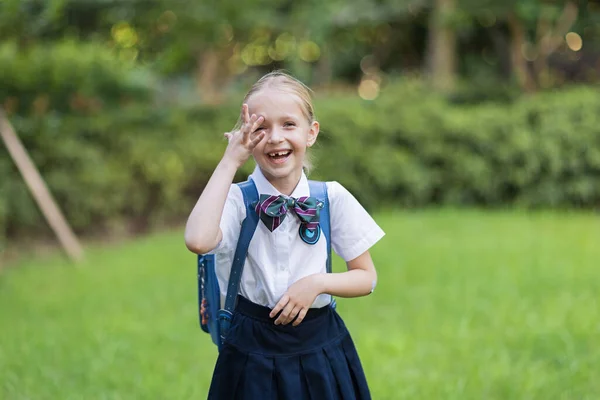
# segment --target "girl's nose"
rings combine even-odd
[[[283,136],[279,130],[280,129],[275,128],[273,129],[272,129],[268,139],[269,144],[270,143],[281,143],[283,140]]]

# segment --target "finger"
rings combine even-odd
[[[248,106],[247,104],[243,104],[242,109],[242,117],[245,123],[248,123],[250,119],[248,108]]]
[[[273,309],[269,315],[270,318],[274,318],[287,304],[289,301],[289,296],[284,294],[280,300],[277,304]]]
[[[253,114],[251,118],[251,124],[248,128],[248,129],[244,131],[244,139],[248,139],[250,135],[254,134],[256,131],[260,126],[264,120],[263,116],[257,117],[257,116]]]
[[[225,132],[224,135],[225,138],[229,140],[231,140],[232,136],[232,133],[230,132]]]
[[[296,317],[298,314],[300,310],[301,312],[302,307],[298,305],[296,305],[291,311],[289,315],[286,320],[282,322],[282,325],[286,325],[293,321]]]
[[[297,326],[302,322],[306,315],[308,311],[308,309],[306,308],[302,308],[298,314],[298,316],[292,325],[295,326]]]
[[[258,115],[257,117],[254,113],[252,115],[245,125],[243,127],[243,132],[244,138],[247,138],[250,134],[254,132],[255,128],[256,121],[258,120]]]
[[[260,127],[260,126],[264,121],[264,117],[262,116],[258,116],[252,125],[250,131],[253,132]],[[254,118],[254,115],[253,116]]]
[[[250,148],[252,149],[258,145],[263,139],[266,135],[265,132],[261,132],[257,134],[255,138],[251,140],[250,144]]]
[[[289,302],[284,308],[279,316],[275,321],[275,325],[283,324],[283,322],[288,320],[291,313],[295,306],[295,305],[290,302]]]

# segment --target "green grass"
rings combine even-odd
[[[600,394],[600,314],[598,304],[600,293],[600,222],[592,213],[539,213],[459,211],[441,211],[382,213],[376,217],[388,234],[372,251],[379,274],[379,284],[373,295],[358,299],[339,299],[339,310],[353,334],[375,399],[597,399]],[[87,262],[80,269],[69,265],[61,258],[34,260],[4,271],[0,278],[0,399],[184,399],[205,398],[217,353],[208,336],[199,330],[196,314],[195,259],[184,247],[181,232],[169,232],[119,245],[88,249]],[[335,269],[343,268],[339,258]]]

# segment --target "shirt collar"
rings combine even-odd
[[[269,182],[260,169],[259,166],[256,166],[253,172],[249,177],[253,180],[256,186],[257,190],[259,194],[276,195],[283,195]],[[291,197],[297,198],[305,196],[310,196],[310,191],[309,187],[308,180],[303,170],[299,182],[294,190],[291,195]]]

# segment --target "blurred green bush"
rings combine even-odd
[[[600,94],[594,87],[574,87],[566,90],[521,97],[513,102],[487,103],[476,105],[455,105],[429,93],[417,82],[406,82],[390,86],[375,102],[366,102],[351,98],[321,101],[317,109],[324,131],[320,139],[319,172],[324,178],[341,180],[367,204],[409,207],[436,205],[471,206],[566,207],[593,207],[600,204]]]
[[[316,96],[315,107],[323,131],[313,151],[317,165],[310,177],[316,179],[337,180],[350,189],[367,207],[416,207],[436,205],[466,206],[573,207],[594,207],[600,203],[600,94],[593,88],[582,87],[521,98],[511,102],[458,105],[429,92],[419,81],[406,80],[389,84],[375,101],[364,101],[357,96],[339,95]],[[8,112],[14,126],[71,223],[78,232],[99,233],[125,222],[135,230],[143,230],[159,222],[179,221],[188,214],[223,153],[226,144],[222,134],[231,129],[237,118],[239,102],[219,107],[173,108],[154,98],[155,84],[151,76],[135,70],[103,48],[66,42],[55,47],[39,48],[23,54],[13,45],[0,46],[0,101]],[[4,147],[0,147],[0,233],[13,237],[49,231]],[[250,162],[237,174],[242,180],[253,168]]]

